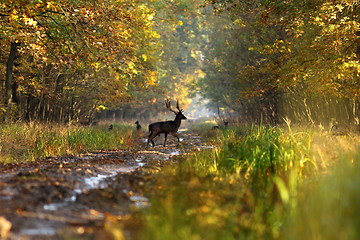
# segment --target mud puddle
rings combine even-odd
[[[168,146],[164,148],[160,144],[162,140],[157,140],[158,145],[153,148],[147,147],[143,140],[139,139],[139,148],[132,150],[122,150],[102,151],[75,156],[67,156],[46,159],[34,162],[0,166],[0,215],[12,224],[11,232],[7,233],[8,239],[69,239],[75,236],[81,239],[91,239],[104,229],[105,224],[111,219],[127,219],[133,210],[147,207],[150,203],[148,198],[142,193],[141,189],[146,188],[151,176],[143,174],[142,169],[154,167],[159,168],[163,164],[177,156],[196,150],[204,149],[211,146],[203,146],[198,136],[183,133],[183,139],[180,147],[176,147],[177,143],[170,140]],[[129,232],[126,239],[131,239]]]

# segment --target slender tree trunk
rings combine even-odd
[[[18,91],[18,87],[19,87],[17,82],[13,82],[11,86],[12,92],[12,102],[16,104],[19,104],[20,102]]]
[[[25,116],[25,121],[30,122],[31,120],[31,96],[30,93],[27,97],[26,102],[26,106],[25,111],[26,109]]]
[[[12,100],[12,88],[13,70],[14,62],[16,57],[16,53],[18,44],[14,42],[11,42],[10,50],[7,63],[6,65],[6,69],[5,88],[5,104],[9,104]]]
[[[5,119],[8,120],[11,116],[11,106],[14,99],[13,98],[13,92],[14,88],[13,83],[13,69],[16,57],[17,49],[19,45],[19,43],[13,42],[11,42],[9,55],[8,58],[6,66],[5,86],[5,100],[4,102],[6,106],[7,110],[6,116]]]

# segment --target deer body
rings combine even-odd
[[[151,141],[153,147],[155,144],[153,140],[157,135],[158,137],[161,133],[165,133],[165,138],[163,146],[165,147],[167,138],[167,135],[170,134],[178,139],[178,144],[180,143],[180,139],[177,133],[179,128],[181,124],[181,120],[187,118],[182,114],[183,110],[179,110],[179,105],[177,102],[177,109],[180,111],[176,112],[170,109],[170,102],[166,101],[166,105],[170,110],[174,112],[176,116],[174,120],[172,121],[156,122],[149,125],[149,130],[150,134],[148,136],[148,145]]]

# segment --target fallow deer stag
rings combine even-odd
[[[165,147],[168,133],[172,135],[178,139],[178,146],[180,143],[180,139],[177,133],[179,128],[181,124],[181,120],[184,119],[188,119],[183,115],[183,111],[179,106],[179,101],[177,101],[176,109],[177,107],[178,112],[177,112],[171,109],[170,101],[169,100],[165,100],[166,107],[176,115],[174,120],[172,121],[156,122],[149,125],[149,130],[150,134],[148,136],[148,140],[147,144],[151,143],[154,148],[155,144],[153,140],[157,135],[158,137],[161,133],[165,133],[165,138],[163,146]]]

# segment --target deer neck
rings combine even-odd
[[[176,116],[174,121],[178,129],[180,127],[181,123],[181,117],[177,115]]]

